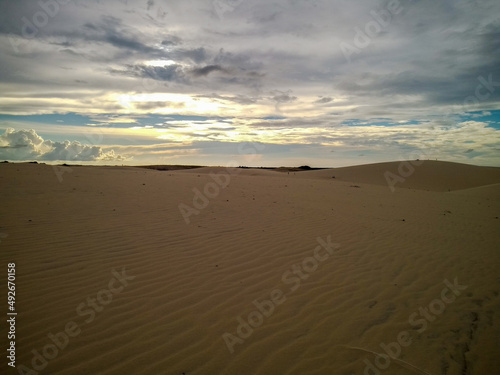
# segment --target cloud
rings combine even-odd
[[[213,93],[209,95],[199,95],[196,97],[214,99],[236,103],[243,105],[247,105],[254,104],[258,101],[259,98],[247,96],[246,95],[226,96],[221,95],[214,93]]]
[[[155,80],[166,81],[171,81],[186,82],[186,75],[185,70],[183,66],[178,64],[173,64],[166,66],[162,67],[156,66],[136,66],[132,68],[138,76],[145,78],[150,78]]]
[[[17,131],[12,128],[8,128],[0,137],[0,159],[11,160],[30,160],[53,161],[120,161],[127,160],[124,156],[115,154],[114,150],[104,151],[102,147],[86,145],[76,141],[55,142],[50,140],[45,140],[37,134],[34,129]]]
[[[330,97],[325,97],[321,98],[315,101],[315,103],[323,104],[332,102],[334,99]]]
[[[227,72],[227,70],[222,67],[218,65],[209,65],[201,68],[199,68],[193,69],[191,73],[195,76],[199,77],[200,76],[206,76],[213,72],[217,71],[222,72]]]
[[[179,36],[172,35],[169,35],[160,43],[164,46],[175,46],[181,43],[181,38],[177,37]]]
[[[207,58],[207,52],[205,48],[201,47],[200,48],[192,49],[182,49],[176,52],[176,53],[179,57],[192,59],[192,61],[196,63],[200,63],[206,60]]]
[[[134,103],[134,107],[140,110],[150,110],[166,108],[176,109],[183,108],[185,107],[185,103],[171,102],[170,102],[169,102],[147,101],[149,102],[136,102]]]
[[[271,95],[270,100],[274,101],[276,110],[280,111],[280,105],[282,104],[291,103],[297,100],[297,97],[291,95],[291,90],[286,91],[286,92],[278,90],[274,90],[270,92]]]
[[[139,40],[139,37],[141,33],[133,28],[124,25],[122,20],[112,16],[103,15],[99,21],[95,23],[90,22],[85,24],[83,28],[83,33],[80,34],[80,39],[87,41],[102,42],[107,43],[117,48],[148,54],[156,54],[161,53],[161,50],[147,45]],[[77,35],[73,35],[73,38],[78,37]]]

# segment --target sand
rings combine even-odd
[[[161,171],[127,167],[72,167],[58,178],[52,166],[31,164],[0,164],[0,183],[2,194],[0,229],[1,286],[7,283],[7,263],[16,262],[16,371],[3,360],[1,374],[229,374],[495,374],[500,367],[500,255],[500,169],[431,161],[425,161],[409,173],[397,162],[327,170],[284,173],[258,169],[238,170],[228,178],[226,168]],[[400,176],[393,193],[386,183],[385,172]],[[1,325],[2,348],[7,349],[7,324]],[[193,202],[195,190],[212,195]],[[7,289],[2,287],[1,297],[7,313]]]

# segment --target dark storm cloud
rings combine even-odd
[[[157,53],[160,51],[140,41],[137,35],[138,33],[125,26],[122,20],[111,16],[102,16],[102,17],[99,23],[86,23],[83,28],[82,39],[87,41],[104,42],[121,49],[126,49],[148,54],[153,53]]]
[[[200,76],[206,76],[213,72],[226,72],[228,71],[219,65],[209,65],[201,68],[199,68],[193,69],[191,73],[195,76],[199,77]]]
[[[207,52],[204,48],[200,47],[200,48],[184,50],[180,50],[176,53],[179,57],[188,58],[195,62],[196,63],[200,63],[206,60],[207,58]]]
[[[260,61],[258,61],[249,53],[237,53],[229,52],[221,48],[213,59],[213,63],[219,65],[229,66],[233,66],[237,67],[242,70],[255,74],[262,69],[264,64]]]
[[[140,66],[134,67],[135,72],[141,77],[155,79],[153,80],[168,81],[175,81],[182,82],[186,79],[184,70],[182,66],[177,64],[166,66],[165,67],[147,66]]]
[[[181,43],[181,38],[178,37],[173,35],[170,35],[165,38],[167,39],[162,40],[161,44],[165,46],[173,46],[177,45]]]
[[[209,96],[213,91],[229,102],[245,105],[269,101],[278,105],[306,103],[326,112],[330,106],[346,106],[360,117],[369,117],[375,113],[406,112],[410,118],[414,110],[447,105],[459,105],[476,92],[481,76],[488,82],[490,74],[494,83],[500,82],[500,3],[494,0],[470,1],[399,0],[401,11],[387,18],[387,10],[394,1],[332,1],[258,0],[251,2],[229,1],[219,14],[211,1],[120,1],[75,0],[59,8],[33,38],[22,38],[23,19],[33,22],[35,15],[43,10],[37,1],[20,0],[15,2],[4,1],[0,23],[1,43],[0,80],[10,85],[32,83],[40,90],[67,86],[74,90],[75,81],[88,83],[80,86],[91,89],[118,92],[137,89],[138,82],[122,79],[123,75],[138,79],[147,78],[159,81],[176,83],[175,90],[195,96]],[[499,88],[494,86],[495,91],[481,91],[480,105],[493,109],[500,107]],[[349,44],[359,49],[348,62],[340,47],[341,42]],[[375,24],[376,35],[364,36],[365,45],[357,46],[358,31],[365,32]],[[19,48],[13,51],[11,33]]]
[[[271,92],[272,97],[271,95],[270,99],[278,104],[286,103],[290,103],[298,99],[296,97],[292,95],[291,96],[291,91],[284,92],[279,90],[275,90]]]

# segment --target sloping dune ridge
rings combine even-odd
[[[16,369],[7,366],[5,357],[1,373],[68,375],[166,374],[170,375],[233,374],[371,374],[477,375],[498,373],[500,340],[500,169],[431,161],[413,165],[411,173],[398,162],[325,170],[283,173],[265,170],[210,168],[164,171],[127,167],[56,167],[32,164],[0,164],[2,203],[0,230],[1,285],[7,285],[7,263],[16,264]],[[387,184],[386,171],[400,178],[392,191]],[[7,348],[7,331],[4,323],[1,334],[4,353]],[[7,311],[7,287],[0,292]]]

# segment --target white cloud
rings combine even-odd
[[[127,159],[124,156],[115,154],[114,150],[104,151],[102,147],[82,144],[76,141],[71,141],[57,142],[50,140],[45,140],[37,134],[34,129],[17,131],[12,128],[8,128],[0,137],[0,159],[13,160],[29,160],[58,161],[122,161]]]

